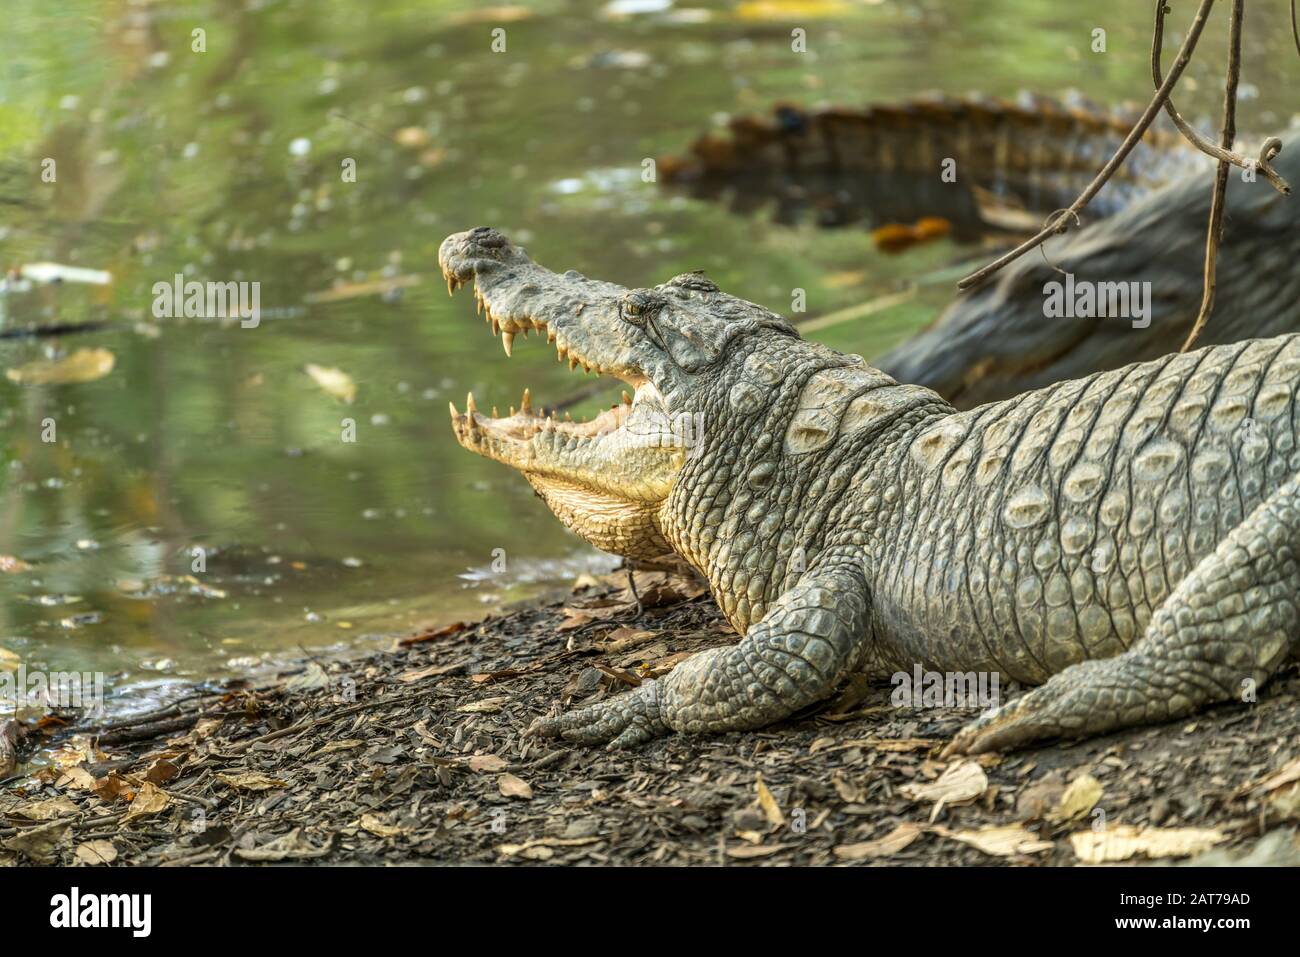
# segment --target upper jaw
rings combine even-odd
[[[636,332],[620,319],[619,304],[628,290],[615,284],[587,279],[572,271],[559,276],[536,264],[496,230],[484,227],[449,236],[440,246],[439,261],[450,292],[464,284],[473,283],[476,303],[510,355],[515,336],[542,331],[571,367],[617,377],[635,387],[635,393],[589,422],[558,421],[535,411],[527,389],[517,411],[512,406],[507,417],[482,415],[470,394],[464,414],[451,405],[452,426],[460,445],[532,475],[596,485],[613,478],[611,489],[639,488],[636,497],[653,498],[663,494],[680,461],[682,446],[667,416],[667,403],[651,380],[631,358],[638,346]],[[601,462],[607,474],[613,462],[619,472],[636,471],[644,477],[632,481],[627,474],[600,476]]]
[[[558,360],[567,360],[570,368],[617,377],[635,387],[647,381],[646,375],[633,359],[635,344],[630,330],[620,321],[618,307],[627,290],[616,284],[588,279],[573,271],[558,275],[534,263],[522,248],[513,245],[504,235],[488,226],[450,235],[440,246],[439,262],[451,294],[461,285],[473,283],[477,308],[490,324],[494,335],[500,334],[506,355],[511,355],[516,337],[534,332],[545,334],[547,342],[555,345]]]

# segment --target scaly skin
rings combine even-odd
[[[630,290],[538,267],[496,231],[482,228],[447,238],[439,256],[450,285],[474,281],[496,327],[541,326],[574,358],[638,387],[633,409],[584,426],[545,425],[531,417],[502,420],[452,412],[461,444],[519,468],[537,488],[564,481],[563,522],[594,544],[635,556],[666,546],[701,572],[742,642],[693,656],[664,678],[596,705],[537,722],[532,732],[621,748],[672,731],[696,733],[761,727],[826,697],[851,672],[992,672],[1041,687],[969,725],[949,746],[952,752],[974,752],[1170,719],[1264,682],[1296,648],[1300,628],[1300,490],[1296,385],[1300,378],[1300,337],[1290,336],[1205,349],[1070,381],[962,413],[925,387],[900,384],[856,358],[801,340],[781,318],[691,275],[649,290]],[[656,433],[671,454],[657,462],[652,481],[622,482],[637,469],[616,467],[624,447],[644,448],[645,423],[667,416],[703,425],[683,440],[671,428]]]

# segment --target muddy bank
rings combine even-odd
[[[697,738],[672,736],[632,752],[607,753],[521,737],[532,718],[560,705],[587,703],[668,671],[687,654],[736,639],[711,602],[692,582],[638,574],[639,607],[615,575],[559,601],[401,640],[389,651],[349,662],[310,661],[271,687],[196,693],[156,716],[81,734],[48,719],[19,745],[61,742],[56,764],[0,791],[0,863],[239,865],[285,861],[331,863],[901,864],[1056,865],[1116,861],[1300,863],[1300,673],[1293,665],[1251,706],[1222,706],[1183,722],[975,761],[938,761],[938,749],[973,712],[892,707],[889,686],[854,686],[838,699],[768,730]]]

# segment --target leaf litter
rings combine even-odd
[[[535,717],[608,699],[650,673],[668,673],[684,656],[736,640],[700,584],[660,572],[636,573],[636,600],[621,573],[589,582],[565,599],[398,638],[390,650],[355,659],[316,660],[260,688],[237,681],[198,690],[167,709],[93,728],[60,716],[0,723],[0,740],[22,761],[37,746],[58,759],[39,769],[21,764],[0,793],[0,864],[166,865],[170,864],[381,863],[840,865],[1022,865],[1142,862],[1226,853],[1299,864],[1292,793],[1300,782],[1295,715],[1300,712],[1300,673],[1290,664],[1250,710],[1227,706],[1200,715],[1194,724],[1138,729],[1078,744],[944,762],[936,756],[973,710],[892,708],[889,685],[856,685],[847,711],[833,701],[768,729],[711,736],[672,735],[632,751],[610,752],[522,735]]]

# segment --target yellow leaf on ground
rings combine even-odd
[[[779,827],[785,825],[785,817],[771,792],[764,783],[761,772],[756,772],[755,784],[758,802],[768,822],[774,826]]]
[[[283,780],[272,778],[260,772],[244,772],[235,774],[226,774],[218,773],[216,776],[218,780],[235,790],[257,792],[286,787],[288,783]]]
[[[511,773],[502,773],[497,780],[499,792],[505,797],[517,797],[523,799],[531,799],[533,795],[532,787],[522,779]]]
[[[158,814],[170,804],[170,798],[164,791],[153,784],[145,782],[136,793],[131,803],[123,823],[144,817]]]
[[[871,859],[891,856],[909,846],[925,831],[921,825],[903,821],[886,835],[878,839],[834,847],[834,854],[839,860],[852,861]]]
[[[503,771],[507,765],[507,761],[499,756],[495,755],[477,755],[470,758],[469,763],[470,769],[477,772],[496,772]]]
[[[922,784],[907,784],[902,786],[901,791],[905,796],[918,801],[935,800],[935,805],[930,816],[930,822],[934,821],[945,806],[969,803],[984,794],[988,788],[988,779],[982,767],[974,761],[965,761],[950,766],[936,781]]]
[[[113,369],[115,362],[114,354],[107,349],[98,348],[94,349],[79,349],[64,357],[52,360],[41,359],[7,370],[6,375],[11,381],[26,385],[71,384],[91,382],[108,375]]]
[[[1052,820],[1063,822],[1083,817],[1089,814],[1099,801],[1103,793],[1103,786],[1093,777],[1086,773],[1078,776],[1067,786],[1058,805],[1051,815]]]
[[[457,712],[474,713],[493,713],[500,712],[504,703],[509,700],[507,696],[498,696],[467,703],[457,707]]]
[[[365,830],[377,836],[384,838],[396,837],[406,832],[405,828],[387,823],[378,815],[371,813],[361,815],[360,826]]]
[[[931,827],[932,833],[967,844],[991,856],[1004,857],[1042,852],[1053,848],[1052,842],[1041,840],[1021,824],[988,827],[977,830],[953,831],[941,826]]]
[[[111,841],[99,839],[86,842],[76,846],[75,855],[79,862],[91,866],[112,863],[117,857],[117,850]]]
[[[1083,831],[1072,834],[1070,839],[1075,854],[1082,861],[1090,864],[1128,860],[1135,857],[1153,859],[1188,856],[1207,850],[1226,839],[1227,835],[1217,829],[1203,828],[1166,828],[1117,825],[1098,831]]]

